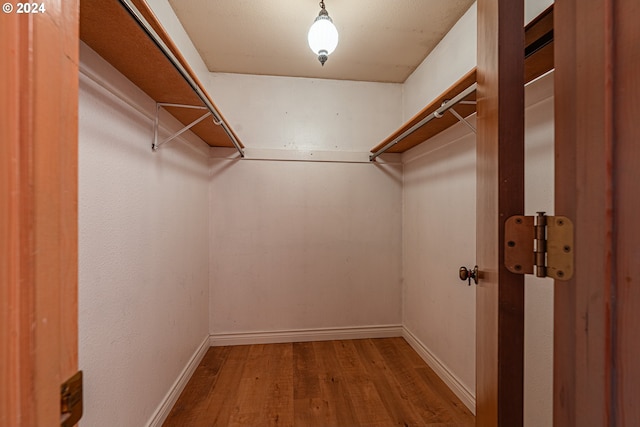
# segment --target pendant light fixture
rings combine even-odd
[[[308,42],[311,49],[318,57],[318,59],[322,65],[327,61],[328,57],[335,49],[338,43],[338,32],[333,22],[325,8],[324,1],[320,1],[319,5],[321,9],[318,16],[315,19],[308,33]]]

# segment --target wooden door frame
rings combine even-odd
[[[51,426],[60,424],[60,384],[77,371],[77,226],[78,40],[78,0],[64,0],[60,2],[44,2],[46,12],[34,14],[1,13],[0,18],[0,50],[3,56],[0,72],[0,198],[5,207],[0,212],[0,366],[0,425],[21,426]]]
[[[571,282],[555,282],[554,387],[554,426],[565,427],[636,425],[640,422],[638,403],[638,382],[640,371],[637,360],[640,349],[637,338],[640,321],[640,294],[637,274],[640,234],[637,217],[640,206],[637,195],[640,132],[636,122],[639,113],[640,83],[637,78],[640,59],[637,54],[640,36],[637,20],[640,8],[636,0],[557,0],[555,4],[555,113],[556,179],[555,202],[556,213],[573,219],[575,230],[575,274]]]
[[[489,427],[500,426],[516,427],[523,424],[524,344],[524,277],[509,272],[504,265],[504,223],[509,216],[524,214],[524,30],[523,26],[524,0],[478,0],[477,133],[477,221],[476,234],[477,260],[480,276],[476,299],[476,425]]]

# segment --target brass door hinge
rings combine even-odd
[[[82,417],[83,411],[83,384],[82,371],[79,371],[61,385],[61,427],[72,427],[76,425]]]
[[[539,277],[549,277],[559,280],[569,280],[573,275],[574,268],[573,229],[573,223],[565,216],[546,216],[544,212],[538,212],[538,216],[513,216],[507,219],[505,226],[505,266],[509,271],[519,274],[535,274]]]

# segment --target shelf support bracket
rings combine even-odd
[[[164,41],[134,4],[131,0],[119,0],[120,2],[159,48],[191,87],[197,96],[198,96],[214,118],[214,123],[220,125],[229,138],[242,159],[245,156],[243,146],[237,139],[233,132],[223,119],[221,115],[195,79]],[[157,148],[154,140],[154,147]]]
[[[156,151],[164,144],[174,139],[208,117],[212,115],[211,111],[208,111],[200,117],[189,124],[177,132],[162,141],[158,142],[159,124],[159,118],[161,107],[171,107],[195,109],[204,110],[208,110],[208,107],[188,105],[165,103],[156,103],[156,111],[154,121],[154,136],[152,144],[152,150]],[[214,123],[218,125],[222,124],[218,121],[217,123],[214,117]]]
[[[468,121],[458,113],[457,112],[452,106],[449,110],[456,118],[467,126],[475,133],[476,133],[476,128]]]

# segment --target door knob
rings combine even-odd
[[[460,267],[459,272],[459,276],[460,280],[464,281],[467,280],[470,287],[471,283],[472,278],[477,286],[479,275],[478,270],[478,266],[477,265],[472,269],[468,269],[464,266]]]

